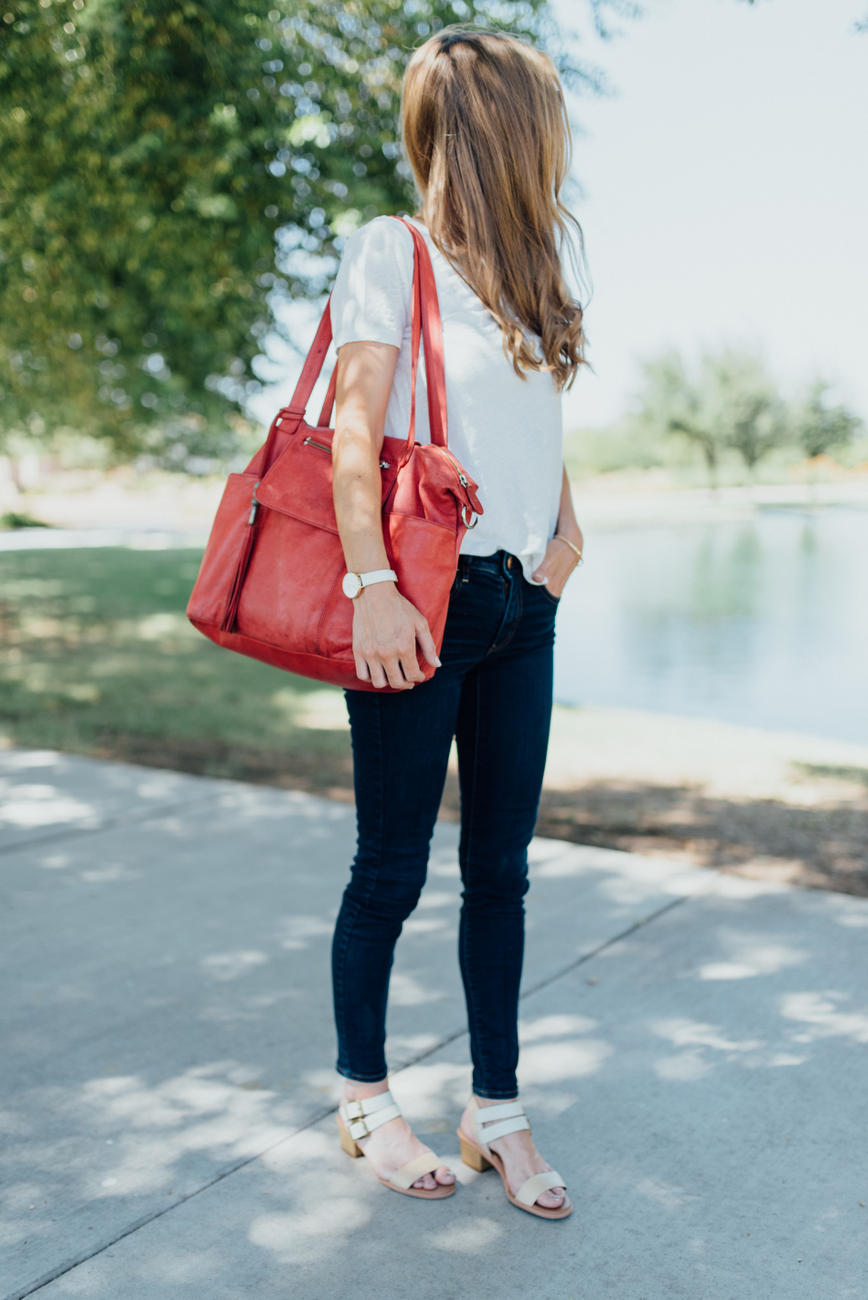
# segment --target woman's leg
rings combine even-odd
[[[516,1069],[518,1058],[517,1017],[524,942],[524,896],[527,891],[527,850],[534,831],[546,757],[552,702],[552,641],[544,635],[543,643],[524,645],[518,637],[506,652],[495,654],[464,681],[457,730],[462,803],[460,862],[464,887],[459,940],[459,952],[468,1010],[475,1095],[483,1098],[508,1099],[517,1096]]]
[[[350,881],[343,898],[333,941],[334,1001],[339,1050],[337,1071],[345,1076],[344,1099],[350,1102],[375,1095],[387,1089],[384,1049],[387,998],[394,946],[404,921],[414,908],[425,880],[430,840],[440,803],[460,692],[460,677],[444,664],[431,681],[399,695],[347,692],[352,733],[358,829],[358,847]],[[379,1176],[386,1177],[428,1151],[400,1116],[358,1141]],[[444,1166],[418,1180],[413,1186],[430,1189],[455,1182],[454,1174]]]
[[[400,694],[347,691],[352,734],[358,830],[357,853],[337,921],[332,950],[335,1015],[338,1039],[338,1072],[351,1080],[372,1083],[387,1077],[384,1050],[387,997],[394,947],[404,922],[415,907],[425,881],[430,841],[440,804],[460,695],[460,676],[444,664],[431,681]]]
[[[473,1066],[473,1091],[482,1106],[517,1097],[516,1067],[518,1059],[517,1014],[524,939],[524,896],[527,890],[527,849],[534,830],[544,770],[551,714],[555,604],[545,591],[520,581],[520,606],[508,640],[495,647],[478,669],[465,680],[459,713],[458,740],[462,796],[462,834],[460,855],[464,890],[460,935],[460,957],[468,1008]],[[530,1175],[551,1170],[537,1151],[530,1132],[520,1130],[491,1143],[501,1157],[513,1195]],[[566,1204],[565,1192],[555,1189],[541,1193],[536,1203],[555,1210]],[[462,1120],[462,1130],[473,1137],[472,1115],[468,1109]]]

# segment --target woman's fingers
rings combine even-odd
[[[367,663],[362,656],[354,655],[357,677],[359,680],[367,682],[371,680],[369,668]]]
[[[369,672],[369,678],[357,673],[363,680],[370,680],[375,687],[381,689],[387,686],[401,690],[411,689],[415,682],[424,681],[424,675],[419,667],[414,653],[410,652],[400,657],[396,654],[370,655],[365,663],[365,667]]]
[[[553,549],[558,550],[561,548],[553,548],[551,540],[547,546],[545,555],[540,563],[531,575],[535,583],[547,583],[551,581],[555,567],[554,561],[556,562],[559,557],[557,553],[553,553]]]
[[[361,681],[370,681],[374,687],[382,689],[388,685],[400,689],[405,689],[413,682],[406,680],[412,671],[410,663],[404,666],[396,653],[383,652],[363,646],[354,656],[357,676]]]
[[[416,626],[416,638],[422,651],[423,656],[430,665],[435,668],[440,666],[440,660],[437,654],[436,647],[427,622],[420,614]]]
[[[370,681],[376,688],[383,688],[387,685],[397,689],[410,689],[417,682],[422,683],[425,678],[414,653],[409,652],[398,658],[370,656],[369,660],[356,658],[356,676],[362,681]]]
[[[395,667],[403,682],[410,685],[424,680],[424,675],[419,668],[415,651],[415,640],[412,625],[404,629],[396,644],[394,652]]]
[[[388,660],[384,665],[389,685],[396,689],[408,689],[412,687],[413,683],[412,671],[408,663],[405,669],[404,662],[396,657]]]
[[[389,684],[387,674],[383,665],[378,659],[372,659],[369,663],[370,675],[370,679],[375,688],[382,688]]]
[[[420,668],[417,659],[414,646],[410,651],[404,653],[400,658],[399,665],[405,679],[412,684],[425,681],[424,674]]]
[[[541,563],[532,574],[533,581],[539,584],[550,585],[556,578],[556,571],[555,567],[551,562],[551,557],[547,554]]]

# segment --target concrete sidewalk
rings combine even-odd
[[[0,752],[3,1022],[0,1296],[121,1300],[284,1300],[286,1296],[451,1298],[544,1295],[560,1300],[811,1300],[868,1295],[868,1166],[865,1159],[868,1020],[868,900],[755,883],[624,854],[543,840],[534,843],[523,1005],[522,1090],[541,1149],[568,1179],[577,1211],[562,1223],[543,1223],[508,1206],[496,1175],[463,1172],[457,1196],[433,1205],[395,1196],[337,1148],[328,964],[330,932],[354,844],[353,809],[301,795],[51,754]],[[421,1136],[457,1162],[455,1128],[470,1085],[463,1005],[454,952],[458,889],[455,826],[437,829],[428,886],[398,948],[389,1029],[395,1092]]]

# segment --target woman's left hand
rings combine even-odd
[[[539,583],[546,579],[547,589],[554,598],[559,599],[571,574],[578,566],[579,561],[571,547],[556,537],[548,542],[544,558],[532,575],[535,582]],[[577,529],[577,535],[570,539],[581,552],[583,544],[582,532]]]

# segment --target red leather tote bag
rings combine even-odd
[[[357,678],[352,650],[353,602],[342,593],[341,584],[346,568],[332,498],[331,416],[336,382],[336,366],[317,426],[305,422],[307,401],[321,369],[333,333],[327,304],[290,404],[277,413],[265,443],[244,472],[229,475],[187,610],[188,619],[205,635],[221,646],[292,672],[346,688],[376,689]],[[411,414],[407,440],[385,438],[381,454],[383,529],[388,561],[398,576],[398,589],[426,617],[439,653],[461,542],[474,514],[482,514],[475,485],[448,449],[446,401],[441,324],[433,270],[424,238],[406,221],[415,243],[411,314]],[[416,385],[420,346],[424,340],[431,445],[415,442]],[[428,680],[435,670],[420,657],[420,667]]]

